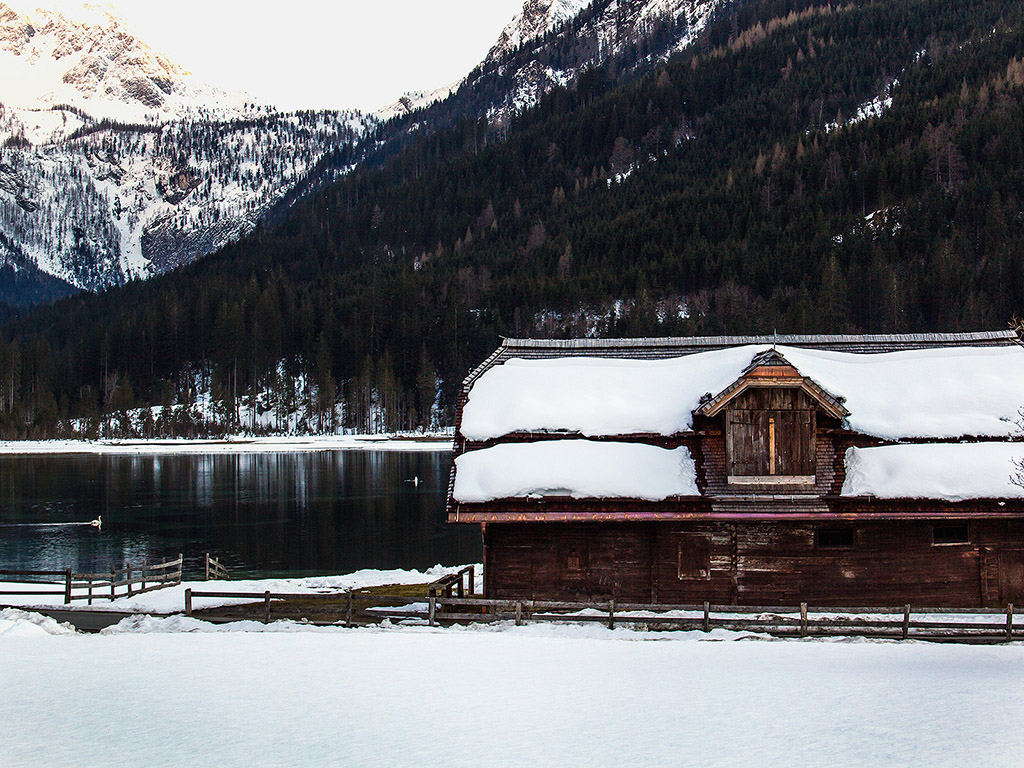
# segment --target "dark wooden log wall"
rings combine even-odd
[[[850,524],[789,522],[585,524],[491,524],[486,527],[486,596],[497,599],[604,600],[693,604],[796,605],[804,601],[816,606],[914,605],[920,607],[973,607],[1024,604],[1024,520],[974,520],[969,523],[970,544],[934,545],[932,522],[900,521]],[[852,531],[852,545],[827,548],[820,539],[820,531]]]

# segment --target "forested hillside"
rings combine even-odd
[[[833,4],[802,0],[751,0],[717,16],[694,45],[638,82],[620,86],[607,67],[586,72],[573,91],[558,89],[504,127],[473,119],[416,140],[380,167],[360,169],[295,208],[286,222],[271,232],[262,230],[201,262],[149,282],[70,299],[6,321],[0,346],[0,429],[6,437],[54,433],[63,416],[123,412],[140,403],[188,406],[204,386],[214,396],[222,428],[232,429],[247,409],[305,410],[306,428],[403,428],[450,423],[457,383],[499,342],[499,335],[658,335],[757,332],[944,331],[1002,327],[1024,309],[1024,207],[1024,8],[1007,0],[894,0]],[[148,422],[141,430],[174,432],[174,425]]]

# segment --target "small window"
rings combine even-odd
[[[957,523],[951,524],[934,525],[932,528],[933,536],[933,545],[963,545],[971,543],[970,534],[970,527],[968,523]]]
[[[845,528],[836,528],[832,529],[818,529],[816,533],[816,544],[819,549],[831,549],[852,548],[854,545],[854,533],[853,529]]]
[[[565,579],[576,580],[585,578],[588,570],[588,546],[585,540],[572,537],[562,541],[560,548],[560,562],[561,576]]]
[[[709,580],[711,575],[710,566],[710,542],[708,537],[699,535],[680,536],[677,546],[678,566],[677,572],[679,580]]]

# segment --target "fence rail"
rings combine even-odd
[[[352,626],[358,603],[390,603],[365,609],[363,617],[425,620],[431,627],[443,624],[512,621],[518,626],[530,623],[601,623],[613,629],[618,625],[640,625],[654,629],[671,629],[709,632],[715,629],[763,633],[781,637],[855,637],[963,641],[1001,641],[1024,640],[1024,625],[1016,624],[1013,604],[1004,610],[894,607],[847,608],[798,606],[761,606],[675,605],[604,602],[591,603],[573,602],[493,600],[479,598],[439,596],[432,588],[428,598],[354,593],[302,593],[194,591],[185,590],[185,614],[193,616],[195,598],[237,599],[263,603],[263,622],[269,623],[274,602],[291,600],[333,602],[345,607],[345,626]],[[977,622],[960,619],[977,616]]]
[[[106,573],[74,573],[71,568],[60,571],[26,571],[0,570],[0,587],[5,584],[40,585],[41,589],[0,589],[0,596],[64,596],[64,605],[80,599],[92,605],[94,600],[106,599],[111,601],[123,597],[129,597],[181,583],[183,558],[180,554],[177,559],[155,564],[127,565],[120,569],[114,566]],[[61,582],[44,581],[60,576]]]

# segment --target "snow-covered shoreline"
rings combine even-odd
[[[230,437],[222,439],[96,440],[0,441],[0,455],[148,455],[159,454],[316,452],[345,450],[447,452],[452,450],[452,437],[443,433],[405,436],[379,435],[239,437]]]
[[[980,646],[858,641],[771,641],[737,633],[650,633],[593,626],[470,627],[456,630],[423,627],[315,628],[294,622],[220,628],[182,617],[155,619],[134,617],[102,635],[81,635],[42,618],[9,611],[0,615],[0,653],[4,668],[0,718],[9,737],[0,741],[0,763],[11,768],[47,765],[187,765],[200,761],[221,766],[282,766],[605,766],[698,765],[713,768],[741,765],[804,767],[1019,765],[1024,733],[1019,724],[1024,645]]]

